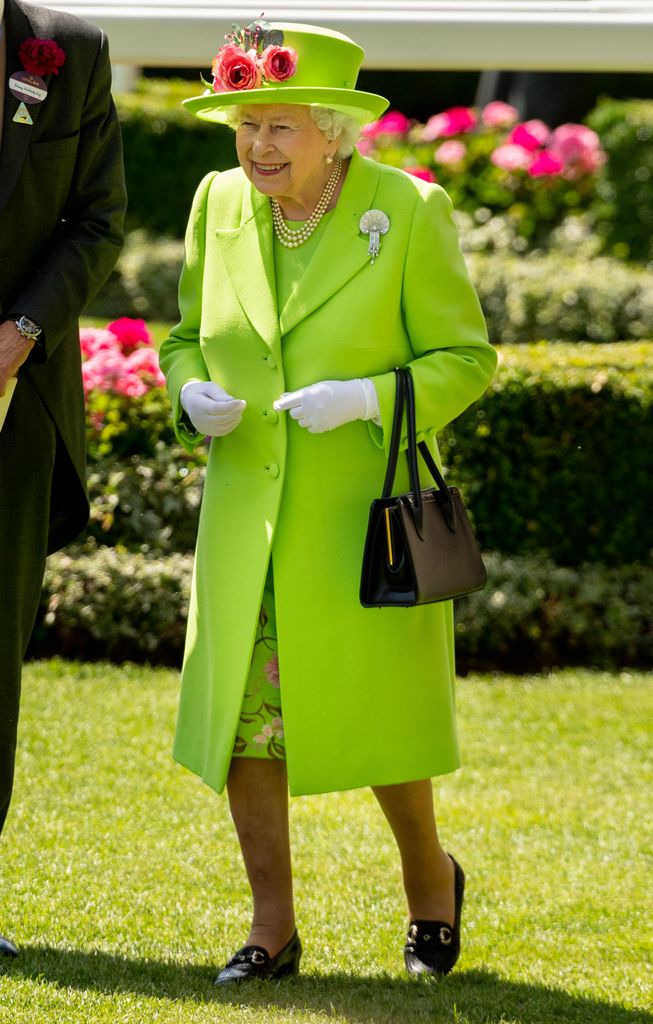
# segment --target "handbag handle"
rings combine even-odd
[[[414,523],[419,536],[423,538],[423,505],[417,457],[417,448],[438,488],[441,507],[448,526],[454,533],[456,528],[454,503],[446,483],[425,442],[417,444],[414,390],[412,376],[407,368],[396,368],[396,395],[388,462],[381,498],[390,498],[393,488],[402,430],[404,405],[406,409],[407,435],[407,456],[411,494],[411,504]]]

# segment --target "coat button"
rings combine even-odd
[[[266,363],[271,369],[275,369],[277,366],[277,362],[275,358],[272,354],[268,354],[265,358]]]
[[[276,463],[270,463],[266,468],[270,476],[274,479],[278,478],[280,471],[280,466]]]
[[[279,415],[276,410],[272,409],[263,411],[263,416],[269,424],[274,425],[278,423],[279,419]]]

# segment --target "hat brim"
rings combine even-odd
[[[349,115],[363,125],[378,119],[389,106],[389,101],[382,96],[352,89],[320,87],[283,86],[268,86],[264,88],[216,93],[208,92],[204,95],[184,100],[183,105],[190,113],[203,120],[218,123],[225,123],[227,119],[226,107],[237,105],[278,104],[315,105],[327,107]]]

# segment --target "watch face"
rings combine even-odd
[[[41,329],[38,324],[37,324],[29,318],[25,316],[21,316],[17,322],[17,329],[25,336],[33,339],[37,337],[41,334]]]

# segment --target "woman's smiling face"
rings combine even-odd
[[[310,213],[320,198],[331,169],[325,158],[329,155],[333,157],[337,149],[338,141],[328,140],[312,118],[309,107],[302,105],[273,105],[262,104],[242,107],[236,129],[236,146],[239,163],[258,191],[298,207],[304,207]]]

